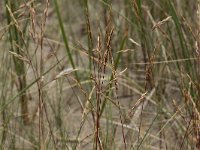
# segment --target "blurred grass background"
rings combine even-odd
[[[160,1],[146,0],[79,0],[75,1],[69,0],[47,0],[43,1],[27,0],[5,0],[0,2],[0,81],[0,111],[1,115],[0,128],[0,149],[87,149],[118,150],[125,149],[137,150],[154,149],[174,149],[189,150],[200,148],[200,131],[199,127],[200,115],[200,57],[199,34],[200,28],[199,1],[173,0],[164,0]]]

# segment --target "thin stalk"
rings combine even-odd
[[[64,42],[64,43],[68,57],[71,64],[74,70],[76,68],[75,65],[74,60],[73,62],[72,54],[71,54],[69,46],[68,41],[64,27],[63,21],[60,13],[59,6],[57,0],[53,0],[56,12],[58,19],[59,24],[61,31]],[[78,81],[78,76],[76,71],[75,74],[76,78]]]

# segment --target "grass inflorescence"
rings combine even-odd
[[[51,0],[40,1],[32,0],[5,0],[0,2],[0,45],[1,49],[0,56],[0,93],[1,97],[0,106],[0,149],[97,149],[101,150],[120,149],[130,150],[161,149],[174,149],[189,150],[200,148],[200,100],[200,0],[192,2],[184,0],[143,1],[139,0],[97,0],[67,1]]]

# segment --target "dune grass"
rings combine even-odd
[[[200,114],[200,65],[199,34],[200,28],[199,1],[190,2],[185,0],[181,1],[177,0],[150,1],[134,0],[125,0],[121,1],[103,0],[91,1],[93,0],[74,1],[73,4],[70,0],[62,1],[57,0],[49,1],[21,0],[17,1],[9,0],[3,0],[0,4],[0,45],[1,49],[0,56],[0,90],[1,100],[0,104],[1,120],[0,129],[1,149],[98,149],[102,150],[119,149],[143,150],[148,149],[182,149],[189,150],[200,148],[200,132],[199,128]]]

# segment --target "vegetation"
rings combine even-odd
[[[148,0],[75,0],[51,0],[40,1],[32,0],[5,0],[0,2],[0,81],[0,149],[67,149],[71,150],[82,149],[119,150],[123,149],[128,150],[164,149],[169,150],[176,149],[187,150],[200,149],[200,34],[200,1],[174,0],[164,0],[160,1]]]

